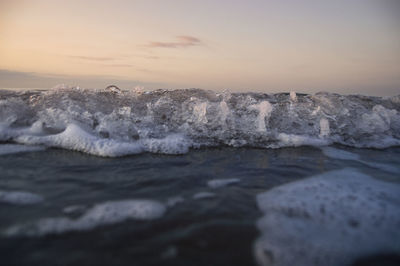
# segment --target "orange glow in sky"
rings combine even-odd
[[[293,90],[306,92],[327,91],[343,93],[357,93],[377,95],[389,95],[400,94],[400,6],[397,0],[349,0],[327,1],[308,0],[290,1],[243,1],[233,0],[209,1],[174,0],[166,1],[89,0],[85,1],[37,0],[0,0],[0,88],[31,87],[50,87],[59,83],[65,83],[87,87],[103,87],[113,82],[129,89],[138,85],[148,88],[197,88],[221,90],[274,92]]]

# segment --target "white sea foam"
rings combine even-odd
[[[0,144],[0,156],[3,155],[19,153],[30,152],[41,151],[45,150],[45,147],[41,146],[30,146],[26,145],[10,144]]]
[[[290,100],[293,102],[297,102],[297,95],[295,91],[291,91],[290,94]]]
[[[191,144],[183,135],[179,134],[172,134],[162,139],[157,139],[151,138],[142,140],[143,145],[145,150],[151,152],[155,153],[176,154],[182,154],[187,153]]]
[[[172,207],[180,203],[184,202],[184,198],[180,196],[175,196],[168,198],[166,202],[166,206],[168,207]]]
[[[324,265],[349,265],[358,257],[383,253],[400,253],[398,242],[400,238],[400,185],[396,183],[390,183],[378,180],[352,169],[337,170],[303,180],[278,187],[257,196],[257,203],[264,215],[256,224],[263,235],[255,242],[255,254],[258,261],[261,265],[274,265],[278,266],[295,265],[301,266]]]
[[[30,236],[40,236],[50,234],[59,234],[71,231],[85,231],[93,229],[100,226],[108,225],[122,222],[130,219],[139,220],[151,220],[159,218],[165,213],[166,207],[162,204],[158,202],[150,200],[123,200],[121,201],[111,201],[98,204],[89,209],[82,215],[76,219],[67,218],[67,217],[44,218],[37,221],[25,224],[17,225],[8,228],[4,233],[9,236],[23,235]]]
[[[196,104],[193,108],[193,113],[196,118],[198,124],[199,123],[206,124],[208,121],[207,116],[206,118],[207,106],[207,102],[203,102]]]
[[[219,113],[220,119],[225,126],[226,124],[226,120],[231,114],[231,112],[226,102],[225,101],[221,101],[219,105],[220,111]]]
[[[38,144],[53,147],[57,147],[84,152],[95,155],[104,156],[118,156],[130,154],[134,154],[142,152],[143,150],[142,146],[136,142],[130,143],[119,142],[115,140],[97,138],[91,135],[75,124],[69,124],[63,132],[55,135],[43,136],[38,136],[26,135],[18,137],[16,140],[21,143],[36,145]]]
[[[41,196],[30,192],[22,191],[8,191],[0,190],[0,202],[13,204],[20,205],[25,205],[36,204],[41,202],[45,199]]]
[[[353,160],[358,161],[360,160],[360,156],[357,154],[342,150],[331,147],[322,147],[321,149],[324,155],[325,155],[330,158],[336,159],[347,160]]]
[[[230,178],[226,179],[214,179],[207,182],[207,184],[209,187],[214,189],[222,187],[227,186],[234,183],[240,182],[240,179],[236,178]]]
[[[372,162],[364,160],[362,160],[358,154],[353,153],[339,149],[331,147],[323,147],[321,148],[325,156],[335,159],[346,160],[351,160],[356,161],[367,166],[378,169],[388,172],[393,173],[400,173],[400,168],[390,165],[382,163]]]
[[[67,206],[63,208],[63,213],[68,214],[81,214],[85,211],[87,207],[84,205],[69,205],[71,206]]]
[[[294,147],[309,145],[310,146],[323,146],[328,145],[331,143],[327,140],[314,137],[299,135],[280,133],[278,137],[279,142],[278,147],[285,147],[289,146]]]
[[[321,118],[319,123],[320,125],[320,132],[319,136],[322,138],[324,138],[328,137],[330,133],[330,129],[329,122],[326,118]]]
[[[209,192],[199,192],[193,195],[193,199],[202,199],[215,197],[215,193]]]
[[[105,139],[96,137],[88,133],[76,124],[69,124],[64,131],[58,134],[45,136],[27,135],[23,135],[16,138],[17,142],[33,145],[43,145],[51,147],[56,147],[79,151],[95,155],[113,157],[139,153],[146,151],[158,153],[175,154],[179,154],[186,153],[189,148],[189,144],[182,135],[173,134],[161,139],[155,139],[149,138],[139,141],[127,142],[110,139]]]
[[[268,120],[270,116],[273,109],[272,105],[267,101],[263,101],[258,104],[256,104],[249,106],[249,109],[257,110],[258,112],[258,116],[256,120],[257,126],[257,131],[262,132],[266,131],[266,125],[265,121],[266,119]]]
[[[320,93],[313,95],[289,94],[235,93],[225,92],[221,94],[197,89],[168,91],[160,90],[143,93],[132,91],[123,91],[117,93],[101,90],[89,90],[60,86],[46,92],[12,92],[0,96],[0,141],[10,141],[25,144],[37,144],[79,151],[101,156],[120,156],[144,152],[178,154],[187,152],[190,148],[226,145],[236,147],[247,146],[267,148],[308,145],[321,146],[337,143],[355,147],[366,147],[383,148],[400,145],[400,103],[390,98],[358,96],[344,96],[336,94]]]

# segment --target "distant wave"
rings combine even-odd
[[[191,148],[223,146],[273,148],[307,145],[323,146],[335,143],[362,148],[383,148],[400,145],[400,95],[386,98],[355,95],[348,96],[329,93],[319,93],[312,95],[289,93],[266,94],[260,93],[219,93],[197,89],[175,90],[158,90],[149,92],[109,90],[90,90],[60,86],[48,91],[0,91],[0,141],[32,145],[41,145],[79,151],[100,156],[120,156],[145,152],[176,154],[185,153]]]

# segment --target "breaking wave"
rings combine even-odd
[[[268,94],[256,93],[219,93],[197,89],[176,90],[172,91],[162,90],[147,92],[136,90],[129,91],[109,90],[92,90],[60,86],[48,91],[33,91],[17,92],[4,90],[0,92],[0,141],[31,145],[40,145],[74,150],[101,156],[120,156],[145,152],[173,154],[187,153],[190,148],[211,147],[219,146],[273,148],[307,145],[323,146],[336,143],[361,148],[383,148],[400,145],[400,95],[388,98],[353,95],[347,96],[329,93],[319,93],[312,95],[289,93]]]

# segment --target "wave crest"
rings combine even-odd
[[[61,86],[45,92],[18,92],[2,91],[0,95],[0,140],[16,142],[24,144],[42,144],[48,146],[76,150],[103,156],[119,156],[146,151],[150,152],[178,154],[186,152],[191,148],[225,145],[236,147],[246,146],[266,148],[276,148],[288,146],[341,144],[357,147],[384,148],[400,144],[400,105],[399,96],[388,98],[372,97],[356,95],[347,96],[329,93],[319,93],[312,95],[289,93],[268,94],[256,93],[218,93],[197,89],[175,90],[158,90],[149,92],[135,91],[122,91],[116,94],[111,91],[91,90]]]

